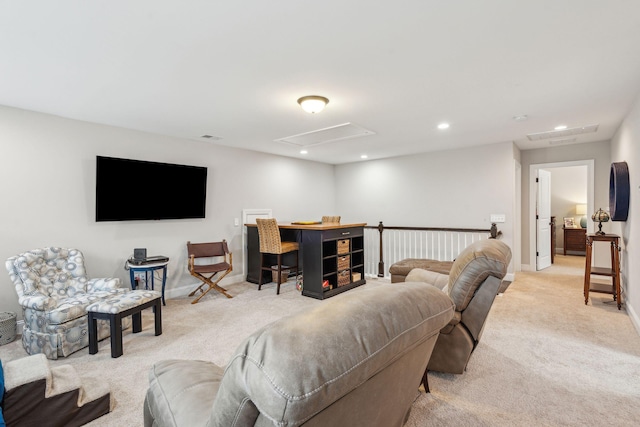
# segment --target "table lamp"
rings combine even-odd
[[[580,216],[580,224],[581,228],[586,228],[587,226],[587,220],[586,216],[587,210],[587,205],[585,204],[577,204],[576,207],[576,214]]]
[[[599,235],[603,235],[607,233],[602,231],[602,222],[608,222],[610,218],[609,214],[605,211],[600,208],[592,215],[592,220],[599,223],[598,225],[599,229],[595,234]]]

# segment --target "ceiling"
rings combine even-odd
[[[636,0],[549,0],[367,1],[243,0],[191,1],[143,0],[116,3],[108,0],[0,1],[0,104],[64,117],[189,139],[198,144],[218,144],[333,164],[361,161],[361,154],[373,159],[512,141],[523,150],[550,146],[550,140],[561,140],[560,145],[610,140],[640,91],[640,2]],[[306,155],[300,154],[300,147],[275,140],[348,123],[369,131],[368,135],[308,146]],[[529,141],[527,134],[551,131],[560,124],[573,129],[597,124],[597,131],[573,136],[570,143],[559,137]],[[305,113],[295,101],[304,95],[322,95],[331,100],[324,111],[316,114]],[[452,125],[446,131],[436,128],[443,121]],[[526,114],[527,120],[512,119]]]

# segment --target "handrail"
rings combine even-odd
[[[378,277],[384,277],[384,259],[383,234],[384,230],[399,230],[420,231],[443,232],[466,233],[481,233],[486,232],[490,234],[488,238],[492,239],[499,238],[503,233],[497,229],[496,223],[492,223],[490,229],[472,228],[428,227],[398,226],[385,226],[381,220],[377,226],[365,226],[366,229],[377,229],[379,232],[379,250]]]

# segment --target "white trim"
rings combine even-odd
[[[594,159],[589,159],[585,160],[571,161],[539,164],[534,164],[530,165],[529,183],[529,216],[528,220],[529,226],[529,266],[536,266],[536,223],[535,219],[536,211],[536,197],[537,193],[536,182],[537,171],[540,169],[546,169],[577,166],[587,166],[587,212],[595,212],[594,206],[595,202],[594,197]],[[527,270],[531,272],[536,270]],[[521,267],[524,269],[524,265]]]

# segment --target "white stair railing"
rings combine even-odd
[[[439,228],[415,227],[385,227],[382,222],[377,226],[367,226],[364,230],[365,258],[365,275],[390,278],[389,268],[393,263],[408,258],[432,259],[442,261],[453,261],[462,250],[472,243],[484,239],[495,238],[501,234],[493,223],[491,229]],[[379,249],[382,244],[382,251]]]

